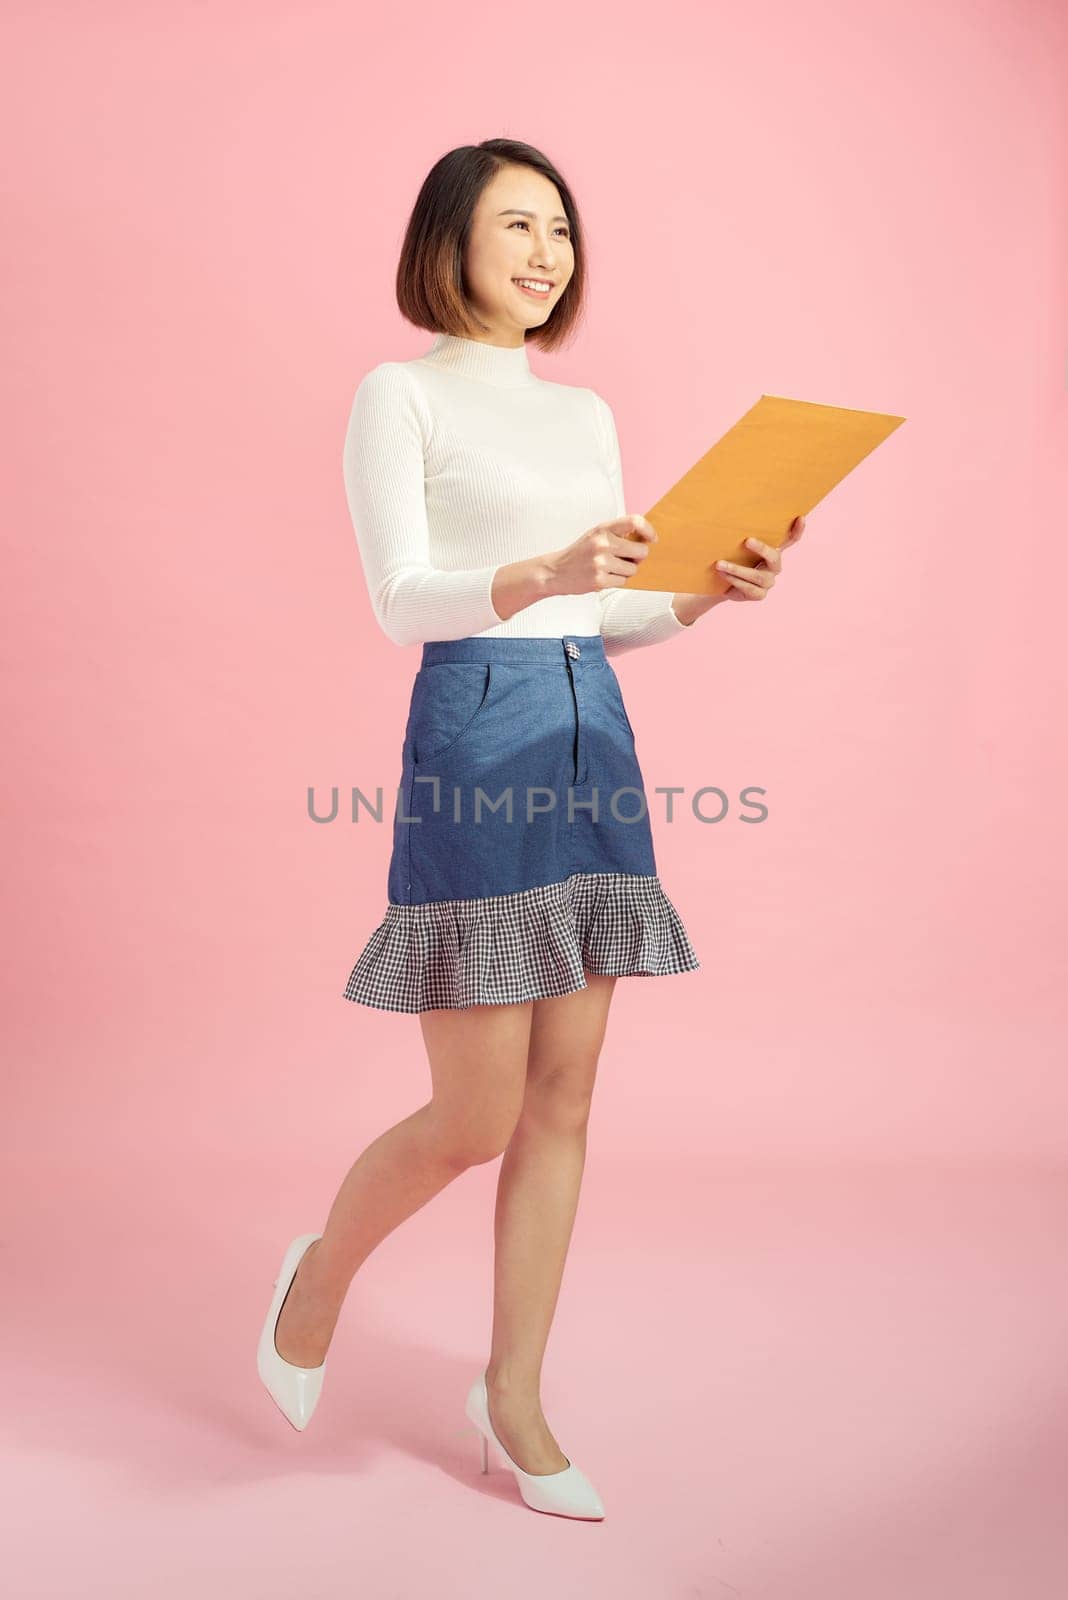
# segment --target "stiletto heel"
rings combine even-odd
[[[285,1253],[279,1275],[274,1281],[274,1292],[260,1336],[257,1354],[257,1368],[261,1379],[275,1403],[293,1426],[302,1431],[307,1425],[318,1403],[326,1367],[326,1359],[317,1367],[305,1368],[289,1363],[279,1354],[275,1342],[277,1323],[285,1300],[302,1259],[308,1248],[320,1238],[321,1234],[305,1234],[292,1241]]]
[[[484,1371],[474,1382],[467,1397],[465,1412],[478,1431],[481,1445],[481,1471],[488,1472],[488,1445],[493,1442],[514,1475],[524,1502],[534,1510],[588,1520],[602,1520],[605,1516],[605,1508],[594,1487],[577,1466],[570,1462],[566,1468],[552,1474],[529,1474],[513,1461],[494,1431],[489,1414],[486,1380]]]

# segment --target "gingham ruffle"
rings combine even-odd
[[[652,976],[696,970],[701,966],[680,919],[656,875],[578,872],[556,883],[502,895],[404,905],[391,902],[356,963],[343,992],[344,999],[386,1010],[408,1012],[522,1001],[566,994],[587,987],[584,971],[613,976]]]

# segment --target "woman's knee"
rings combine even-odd
[[[431,1100],[429,1111],[434,1143],[441,1158],[459,1170],[494,1160],[503,1153],[513,1134],[521,1108],[511,1100],[503,1099],[498,1102],[480,1106],[475,1110],[467,1108],[459,1115],[455,1106],[440,1106]]]
[[[524,1103],[524,1115],[559,1132],[582,1132],[588,1124],[592,1102],[597,1060],[589,1062],[573,1061],[565,1065],[539,1072],[532,1071],[528,1079]]]

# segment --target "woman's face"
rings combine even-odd
[[[523,344],[525,331],[545,323],[574,272],[574,253],[563,205],[555,184],[530,168],[512,165],[501,169],[483,190],[476,207],[464,257],[464,272],[467,294],[486,329],[487,342],[510,346]],[[529,291],[516,283],[520,278],[547,281],[549,289]]]

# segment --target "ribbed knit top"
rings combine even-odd
[[[689,631],[674,614],[669,593],[616,589],[542,598],[502,621],[491,603],[491,585],[498,567],[565,547],[600,522],[626,514],[619,449],[613,411],[593,389],[543,380],[530,370],[526,345],[507,347],[440,333],[423,355],[405,361],[384,361],[362,377],[353,401],[343,449],[344,484],[374,614],[386,635],[398,645],[466,637],[558,637],[603,634],[606,655],[660,642]]]

